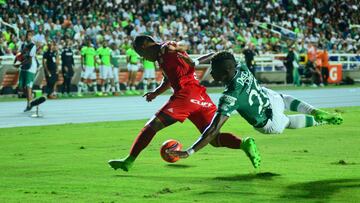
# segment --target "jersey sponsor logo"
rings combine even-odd
[[[174,113],[174,112],[173,108],[170,108],[166,110],[170,112],[173,113]]]
[[[212,106],[213,104],[209,102],[203,102],[195,99],[191,99],[190,102],[196,104],[207,108]]]

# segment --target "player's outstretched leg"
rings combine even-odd
[[[295,98],[289,95],[282,95],[284,103],[285,103],[285,108],[288,110],[302,113],[314,116],[315,121],[322,124],[340,124],[344,121],[341,115],[334,113],[330,113],[316,108],[309,104],[305,102]]]
[[[240,146],[243,151],[244,149],[244,151],[252,163],[252,164],[254,168],[258,168],[260,166],[261,158],[260,154],[255,143],[255,141],[253,138],[249,137],[245,138],[244,138]]]
[[[111,160],[107,163],[115,170],[120,168],[121,169],[125,171],[129,171],[129,170],[132,166],[135,160],[143,149],[145,149],[151,141],[157,132],[163,128],[177,122],[174,120],[164,122],[167,124],[162,123],[162,121],[158,118],[154,118],[156,119],[151,120],[141,131],[138,136],[133,143],[130,153],[126,158],[122,159],[115,160]]]
[[[286,116],[289,118],[289,123],[287,127],[287,128],[294,129],[310,127],[319,125],[324,123],[319,123],[315,120],[313,116],[309,115],[302,114],[298,114],[296,115],[290,115]]]

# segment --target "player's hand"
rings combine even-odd
[[[150,102],[155,99],[158,95],[154,92],[148,92],[144,94],[143,97],[145,97],[147,102]]]
[[[189,65],[193,67],[195,66],[195,62],[187,55],[185,55],[179,52],[177,52],[178,57],[182,59]]]
[[[182,159],[185,158],[189,157],[189,155],[187,151],[178,151],[170,150],[166,150],[166,154],[167,153],[171,156],[176,156],[182,158]]]

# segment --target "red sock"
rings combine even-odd
[[[217,143],[219,144],[219,147],[225,147],[235,149],[240,149],[241,140],[242,139],[238,137],[231,133],[221,133],[214,139],[217,139]]]
[[[156,133],[156,131],[151,128],[151,127],[147,125],[141,131],[138,136],[133,143],[132,147],[129,154],[135,158],[139,155],[142,150],[145,149],[155,135]]]

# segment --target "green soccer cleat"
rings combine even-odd
[[[321,110],[315,110],[313,114],[315,121],[319,123],[326,123],[328,124],[339,125],[343,123],[343,119],[341,115],[336,113],[331,113]]]
[[[115,160],[111,160],[107,163],[115,170],[119,169],[119,168],[127,172],[129,171],[129,170],[132,166],[135,159],[130,156],[128,157],[123,159]]]
[[[260,167],[261,157],[256,145],[254,139],[250,137],[246,137],[248,138],[244,138],[241,144],[241,149],[243,149],[246,154],[251,161],[254,168],[258,168]]]

